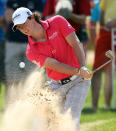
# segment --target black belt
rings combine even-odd
[[[57,81],[63,85],[68,83],[73,80],[77,78],[77,76],[71,76],[73,77],[68,77],[64,79]]]

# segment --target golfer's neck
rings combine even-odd
[[[35,29],[35,31],[33,33],[32,38],[36,41],[45,41],[46,36],[44,28],[42,26],[40,27]]]

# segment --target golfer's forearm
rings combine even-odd
[[[57,71],[58,72],[59,72],[70,75],[77,75],[77,74],[79,70],[80,69],[74,68],[66,64],[60,62],[52,58],[48,58],[45,60],[44,67],[47,68]]]

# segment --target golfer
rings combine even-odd
[[[14,32],[17,29],[23,33],[24,34],[28,36],[28,40],[29,42],[27,46],[27,52],[26,50],[27,58],[32,62],[33,62],[39,66],[45,68],[47,72],[48,77],[52,79],[51,80],[48,87],[52,90],[61,93],[62,98],[65,98],[65,102],[63,107],[64,111],[66,111],[70,108],[71,109],[71,113],[73,118],[76,119],[77,125],[79,128],[79,124],[81,112],[83,107],[89,90],[90,84],[90,80],[92,76],[89,71],[85,66],[85,55],[82,47],[81,46],[80,42],[75,33],[75,31],[73,27],[68,23],[66,19],[60,16],[55,16],[44,21],[42,21],[37,13],[32,13],[29,9],[22,7],[20,8],[19,8],[13,13],[12,18],[14,24],[13,28]]]

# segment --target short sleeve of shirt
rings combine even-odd
[[[101,10],[104,10],[104,0],[101,0],[100,6]]]
[[[75,31],[75,30],[65,18],[61,16],[57,15],[55,19],[55,21],[57,25],[58,28],[64,37],[65,37],[72,32]]]

